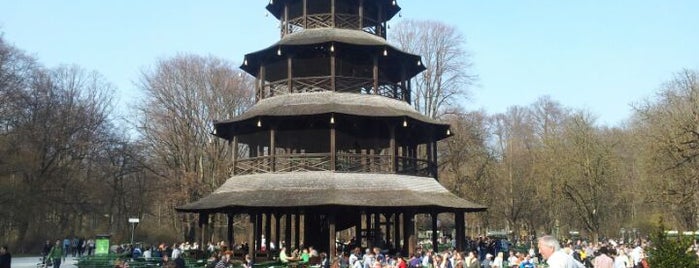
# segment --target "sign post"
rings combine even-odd
[[[134,234],[136,223],[137,225],[140,221],[140,219],[138,218],[129,218],[128,221],[132,225],[131,238],[131,245],[133,248],[134,240]]]

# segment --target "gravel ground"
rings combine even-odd
[[[13,257],[12,260],[11,267],[16,268],[37,268],[37,265],[40,261],[40,256],[36,256],[34,257]],[[67,257],[65,261],[62,262],[60,268],[77,268],[76,264],[78,259],[71,257]]]

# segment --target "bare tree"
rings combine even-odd
[[[434,21],[427,21],[405,20],[395,26],[390,39],[399,46],[402,50],[422,56],[422,60],[427,69],[421,74],[416,77],[412,87],[413,105],[418,111],[431,118],[438,118],[450,105],[454,105],[463,98],[467,96],[468,90],[476,78],[471,67],[472,64],[465,46],[465,38],[455,27]]]
[[[580,112],[571,116],[567,122],[562,137],[563,141],[559,156],[564,166],[557,179],[562,188],[562,194],[571,204],[573,215],[580,219],[584,228],[593,235],[593,240],[597,241],[604,223],[617,203],[612,196],[619,190],[616,157],[613,153],[614,144],[606,143],[602,137],[604,133],[594,126],[594,120],[587,114]]]
[[[439,144],[441,157],[439,165],[440,169],[440,183],[458,195],[489,207],[496,201],[493,195],[485,195],[495,186],[493,183],[494,171],[497,161],[492,150],[488,145],[488,141],[492,139],[488,126],[488,118],[482,110],[477,112],[463,113],[458,112],[449,114],[445,119],[451,124],[451,131],[455,135]],[[482,217],[474,217],[469,222],[470,226],[487,227],[488,213]]]
[[[647,183],[657,194],[647,196],[648,200],[662,205],[670,210],[671,215],[681,227],[692,230],[698,226],[699,208],[699,156],[699,73],[689,70],[685,70],[675,75],[673,79],[662,86],[655,101],[648,101],[636,107],[637,125],[639,133],[643,134],[646,151],[644,162],[647,169]]]
[[[531,179],[535,180],[538,187],[532,192],[533,198],[546,205],[535,207],[536,213],[528,217],[532,226],[535,226],[548,233],[557,230],[565,216],[564,215],[567,210],[561,201],[561,187],[557,182],[558,176],[565,167],[560,163],[563,146],[561,137],[563,133],[564,125],[570,116],[570,112],[559,103],[545,95],[529,106],[530,117],[534,136],[538,143],[538,148],[532,151],[535,158],[534,170],[536,175]]]
[[[193,238],[195,222],[190,215],[185,215],[185,226],[178,226],[180,221],[174,213],[174,207],[197,199],[209,193],[228,178],[228,160],[231,156],[231,148],[221,140],[211,136],[213,121],[231,118],[250,106],[252,102],[251,80],[233,67],[231,63],[217,58],[192,55],[180,55],[175,57],[158,61],[152,69],[143,71],[138,85],[147,97],[138,105],[139,117],[139,130],[147,150],[152,157],[149,165],[162,179],[162,185],[168,194],[163,197],[164,205],[169,208],[170,221],[174,227],[182,228],[188,238]]]
[[[494,149],[499,160],[497,172],[498,173],[496,185],[491,191],[501,203],[494,210],[505,222],[505,228],[516,231],[527,224],[527,218],[534,213],[533,209],[537,208],[538,202],[528,197],[534,194],[537,186],[536,171],[536,150],[540,149],[539,143],[534,134],[533,126],[529,110],[524,107],[513,106],[504,114],[498,114],[493,117]]]
[[[4,143],[0,147],[3,154],[9,156],[1,162],[3,176],[9,177],[13,184],[8,190],[6,206],[12,211],[20,212],[11,217],[14,232],[12,238],[22,242],[34,239],[34,235],[50,232],[75,234],[83,231],[80,220],[90,205],[88,187],[83,187],[91,183],[82,171],[92,163],[91,152],[94,148],[103,146],[111,133],[112,127],[108,121],[111,87],[102,77],[95,73],[89,73],[75,66],[52,69],[34,68],[22,87],[12,91],[7,105],[9,113],[3,119],[5,126],[3,136]]]

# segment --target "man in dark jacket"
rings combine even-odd
[[[185,268],[185,261],[182,256],[182,254],[179,254],[175,260],[174,259],[175,267],[178,268]]]
[[[11,268],[11,255],[7,247],[7,246],[2,245],[4,246],[0,246],[0,268]]]

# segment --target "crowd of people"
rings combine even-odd
[[[429,249],[424,250],[420,248],[406,260],[399,255],[391,257],[378,248],[371,250],[367,249],[363,252],[358,248],[354,249],[341,263],[340,267],[359,268],[533,268],[538,267],[561,268],[645,268],[649,267],[645,249],[651,246],[648,241],[640,239],[629,243],[618,242],[614,240],[608,240],[594,244],[580,240],[560,242],[552,236],[542,236],[532,242],[532,246],[522,252],[515,249],[503,250],[509,246],[497,247],[486,247],[479,249],[478,243],[470,244],[464,252],[451,249],[436,251]],[[699,255],[699,244],[695,244],[689,249]],[[498,248],[499,251],[491,252],[492,248]],[[482,258],[480,253],[484,253]]]
[[[452,248],[439,251],[420,247],[413,253],[408,256],[397,254],[389,255],[390,250],[377,247],[365,248],[356,247],[340,251],[337,256],[330,256],[324,252],[319,252],[312,247],[287,248],[282,242],[277,251],[272,242],[268,253],[276,260],[289,267],[305,268],[312,266],[322,268],[534,268],[539,267],[562,268],[648,268],[645,249],[649,245],[647,241],[639,240],[629,243],[619,242],[610,239],[599,243],[589,243],[581,240],[561,242],[551,236],[543,236],[532,242],[528,249],[520,251],[505,243],[484,239],[469,242],[465,251],[457,251]],[[149,246],[139,245],[117,245],[110,248],[113,252],[131,260],[138,259],[157,261],[159,266],[170,268],[185,268],[184,256],[194,259],[206,259],[206,268],[224,268],[237,267],[252,268],[255,261],[254,256],[247,255],[248,245],[244,243],[228,247],[225,242],[207,244],[202,246],[197,243],[182,242],[169,245],[164,243]],[[76,247],[71,243],[66,244],[64,240],[56,240],[54,244],[48,240],[43,250],[43,255],[52,262],[53,268],[60,268],[61,262],[67,255],[80,256],[81,242],[77,242]],[[0,247],[0,268],[10,267],[10,257],[7,247]],[[114,263],[116,268],[128,268],[128,262],[121,259]],[[85,244],[88,249],[95,243],[86,239]],[[699,245],[695,244],[692,249],[699,255]],[[87,250],[88,255],[93,254],[93,250]]]
[[[77,237],[71,238],[59,239],[54,242],[46,240],[41,252],[42,260],[45,263],[51,263],[54,268],[59,268],[60,264],[65,261],[66,257],[70,256],[75,257],[89,256],[93,255],[96,247],[95,240],[91,239],[85,239]]]

